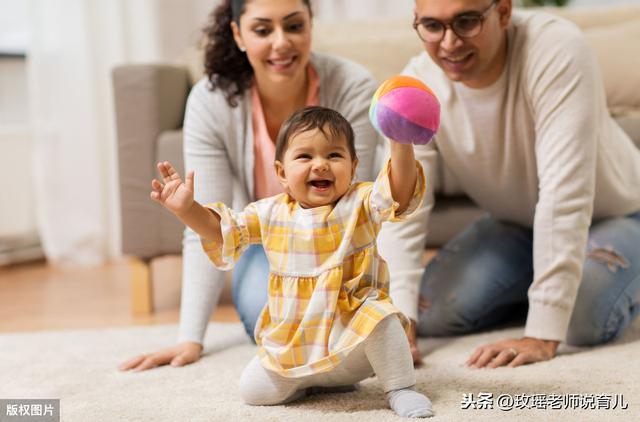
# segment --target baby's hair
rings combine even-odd
[[[300,133],[314,129],[318,129],[324,134],[327,139],[334,139],[340,137],[345,137],[352,160],[357,158],[355,149],[353,129],[350,124],[339,112],[325,107],[315,106],[308,106],[293,113],[283,124],[279,132],[276,143],[275,160],[281,162],[290,142],[291,138]]]

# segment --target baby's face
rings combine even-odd
[[[312,208],[335,203],[346,193],[354,176],[358,161],[352,159],[345,138],[328,139],[323,132],[317,129],[313,129],[294,135],[290,140],[282,162],[276,161],[275,165],[277,174],[285,190],[305,208]]]

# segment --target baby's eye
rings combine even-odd
[[[300,154],[296,156],[297,161],[298,160],[303,159],[301,160],[306,160],[311,159],[311,155],[307,154]]]
[[[341,153],[337,152],[334,152],[329,154],[329,158],[343,158],[343,155]]]

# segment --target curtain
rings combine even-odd
[[[44,250],[50,263],[75,265],[95,265],[120,255],[119,193],[117,186],[117,149],[111,79],[111,69],[120,64],[176,61],[188,47],[197,43],[201,28],[206,21],[208,13],[220,0],[29,0],[30,32],[27,55],[27,65],[31,126],[33,131],[36,216]]]
[[[30,37],[27,54],[27,67],[31,124],[33,132],[36,217],[45,254],[50,263],[74,265],[95,265],[119,254],[119,214],[116,172],[116,147],[110,72],[116,64],[136,60],[152,60],[157,58],[155,1],[121,0],[30,0]]]

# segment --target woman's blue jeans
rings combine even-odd
[[[254,331],[257,320],[261,312],[267,301],[269,270],[269,264],[262,245],[251,245],[244,253],[235,266],[233,271],[232,286],[232,297],[238,313],[246,331],[250,338],[255,342],[254,335]]]
[[[498,221],[488,215],[478,220],[457,237],[448,242],[428,265],[423,275],[420,294],[429,304],[419,311],[418,332],[419,336],[442,336],[469,333],[489,328],[526,312],[527,304],[527,292],[533,278],[533,234],[531,229]],[[640,312],[640,212],[629,216],[595,221],[589,231],[587,251],[582,278],[567,334],[567,343],[579,346],[596,345],[610,341],[620,334]]]

